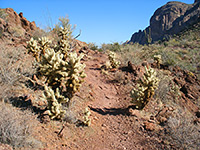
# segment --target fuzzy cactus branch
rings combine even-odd
[[[83,120],[84,125],[89,126],[91,125],[91,119],[89,117],[91,113],[88,108],[87,106],[85,109],[85,110],[83,118],[84,122]]]
[[[27,44],[26,48],[28,51],[28,53],[30,53],[30,51],[39,63],[39,52],[40,50],[38,46],[37,41],[32,38],[31,37],[30,41],[27,42]]]
[[[48,103],[47,109],[49,110],[47,111],[51,119],[62,119],[66,111],[64,110],[63,109],[62,103],[63,105],[63,103],[67,103],[69,100],[70,99],[66,98],[60,94],[59,88],[56,89],[56,92],[54,92],[54,90],[47,86],[45,86],[45,90],[44,92],[43,99],[46,99]]]
[[[71,26],[67,26],[69,27],[60,28],[59,33],[58,31],[58,35],[60,38],[59,42],[58,40],[58,45],[55,46],[55,51],[58,52],[56,51],[60,51],[64,54],[67,55],[67,54],[70,50],[70,41],[72,32],[71,30]]]
[[[83,78],[87,77],[86,76],[86,74],[84,72],[85,66],[86,65],[81,63],[81,60],[84,56],[82,53],[79,57],[74,51],[73,53],[69,53],[68,56],[68,68],[69,70],[68,75],[69,79],[68,79],[66,84],[67,92],[68,92],[67,94],[69,98],[73,97],[74,93],[78,91],[81,85],[84,81]]]

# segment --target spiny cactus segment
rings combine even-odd
[[[59,33],[58,31],[58,35],[60,38],[59,42],[58,40],[58,45],[55,46],[55,51],[58,52],[56,51],[60,51],[64,54],[67,55],[67,54],[70,50],[70,42],[72,31],[71,32],[71,27],[63,27],[65,28],[60,28]]]
[[[133,100],[132,101],[135,105],[136,103],[136,108],[141,109],[145,108],[144,107],[149,101],[154,94],[155,90],[158,86],[159,82],[159,80],[156,76],[156,74],[155,70],[149,67],[149,70],[145,65],[145,70],[146,72],[144,74],[143,79],[141,79],[139,85],[138,83],[135,89],[134,87],[132,91],[131,92],[131,96]]]
[[[56,87],[60,86],[63,81],[68,77],[68,70],[69,72],[68,66],[68,62],[64,61],[63,59],[64,55],[58,52],[56,54],[54,50],[50,48],[51,49],[47,49],[45,54],[44,54],[41,62],[40,63],[39,67],[39,71],[41,74],[41,75],[46,77],[48,85],[52,87]]]
[[[39,63],[39,48],[37,44],[37,41],[32,38],[31,37],[30,41],[27,42],[27,44],[26,48],[28,49],[28,53],[30,53],[30,51]]]
[[[39,38],[38,42],[40,45],[40,49],[43,55],[45,54],[45,50],[50,47],[50,45],[52,41],[50,40],[46,37],[41,37],[43,38]]]
[[[69,100],[69,99],[61,95],[60,92],[59,88],[56,89],[56,91],[52,90],[51,87],[45,86],[45,90],[43,95],[43,99],[47,100],[48,104],[47,108],[48,110],[47,112],[51,119],[57,118],[58,119],[62,119],[64,115],[66,112],[67,111],[63,110],[63,106],[62,105],[63,103],[67,103]]]
[[[45,50],[50,47],[51,41],[52,40],[47,39],[49,38],[43,37],[41,39],[40,37],[38,41],[33,39],[34,38],[29,39],[31,40],[27,42],[27,46],[26,48],[28,49],[28,53],[30,53],[30,51],[39,63],[43,54],[44,55],[45,54]]]
[[[84,81],[83,78],[87,77],[86,76],[86,74],[84,72],[85,66],[86,65],[81,63],[81,60],[84,56],[84,54],[82,54],[79,56],[77,56],[77,53],[74,52],[70,53],[69,52],[67,59],[68,65],[67,69],[68,67],[68,79],[66,83],[67,92],[68,92],[67,94],[69,98],[73,97],[74,93],[78,91],[81,85]]]
[[[84,122],[83,120],[84,125],[89,126],[91,125],[91,119],[89,117],[91,113],[88,108],[87,106],[85,109],[85,110],[83,118]]]

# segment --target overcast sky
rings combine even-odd
[[[58,17],[64,17],[68,14],[71,24],[76,24],[76,29],[74,35],[78,34],[79,30],[83,31],[79,39],[79,40],[87,42],[91,42],[95,43],[99,45],[103,43],[120,42],[124,42],[130,39],[132,34],[140,29],[144,29],[149,25],[149,21],[155,10],[168,2],[168,0],[0,0],[0,8],[12,8],[18,13],[23,12],[24,16],[30,21],[35,21],[37,26],[44,28],[48,26],[52,26],[58,22]],[[192,4],[195,0],[182,0],[180,1],[188,4]]]

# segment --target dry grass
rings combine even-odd
[[[8,144],[15,148],[37,148],[41,147],[41,143],[32,137],[31,135],[33,131],[32,130],[34,126],[34,122],[36,122],[36,118],[35,118],[27,111],[20,111],[13,107],[9,104],[5,104],[4,102],[0,102],[0,141],[1,143]]]
[[[170,144],[175,145],[177,149],[184,149],[191,150],[200,149],[200,133],[199,135],[200,128],[199,124],[194,124],[194,119],[192,115],[189,112],[185,111],[180,115],[181,111],[180,108],[177,113],[174,117],[170,117],[167,122],[167,126],[165,136],[164,134],[164,139],[168,141]]]

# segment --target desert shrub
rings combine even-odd
[[[41,143],[32,137],[32,131],[34,124],[33,125],[34,120],[34,116],[33,118],[29,113],[24,111],[25,112],[20,111],[13,107],[9,104],[6,104],[2,102],[0,102],[0,142],[3,143],[8,144],[14,147],[15,148],[39,148],[42,146]]]
[[[19,83],[20,83],[24,73],[23,66],[19,61],[23,56],[23,51],[19,48],[12,48],[5,46],[7,45],[2,44],[0,47],[0,86],[2,92],[0,94],[0,100],[1,98],[3,99],[12,95],[16,90],[20,90],[20,88]],[[17,86],[17,88],[12,88],[15,86]]]
[[[114,42],[110,44],[102,44],[100,49],[102,49],[102,51],[108,51],[106,50],[117,52],[121,51],[121,46],[118,42]]]
[[[59,32],[61,27],[64,28],[68,29],[69,31],[69,35],[68,33],[69,38],[72,38],[72,33],[74,29],[75,31],[76,26],[74,24],[73,28],[71,24],[70,25],[70,21],[68,17],[68,16],[64,17],[60,17],[59,20],[59,21],[55,26],[53,30],[56,32],[54,33],[58,33]]]
[[[94,50],[98,50],[99,49],[97,45],[94,43],[89,43],[88,46],[89,49]]]
[[[8,15],[5,11],[4,9],[0,9],[0,18],[5,19],[6,19],[6,18]]]
[[[179,113],[175,115],[170,117],[167,122],[166,127],[166,132],[164,138],[166,140],[170,143],[176,146],[177,149],[199,149],[200,147],[199,142],[200,136],[199,131],[200,129],[198,124],[194,124],[194,119],[190,113],[180,115],[180,112],[177,112]]]

